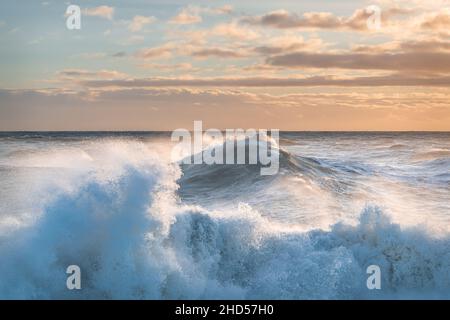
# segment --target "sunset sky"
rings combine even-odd
[[[192,128],[193,120],[202,120],[207,128],[272,128],[284,130],[450,130],[450,0],[409,1],[301,0],[253,1],[112,0],[71,2],[82,9],[80,30],[67,30],[65,13],[69,2],[49,0],[45,1],[1,1],[0,9],[0,130],[172,130],[178,128]],[[381,10],[380,28],[368,28],[367,21],[371,15],[365,8],[376,4]]]

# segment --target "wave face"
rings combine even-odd
[[[446,229],[449,219],[449,178],[443,175],[442,163],[448,160],[445,152],[420,148],[419,144],[445,150],[450,146],[449,135],[351,135],[295,134],[282,135],[280,151],[280,173],[275,176],[259,176],[259,169],[251,166],[184,166],[168,161],[171,148],[167,138],[153,135],[129,136],[10,136],[0,138],[0,173],[2,184],[0,199],[0,299],[361,299],[450,298],[450,230]],[[66,267],[73,264],[79,265],[82,271],[82,290],[66,290]],[[374,263],[381,268],[382,290],[368,290],[366,268]]]

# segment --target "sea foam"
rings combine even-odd
[[[246,204],[241,204],[234,209],[208,210],[199,206],[185,205],[177,196],[177,181],[182,173],[179,166],[162,161],[147,147],[139,142],[114,143],[98,145],[89,152],[91,160],[77,167],[76,174],[66,176],[71,187],[64,189],[53,196],[40,208],[36,218],[4,234],[0,241],[0,298],[5,299],[212,299],[225,298],[248,299],[356,299],[401,298],[450,298],[450,238],[445,236],[438,238],[431,236],[425,229],[405,228],[391,221],[388,215],[376,206],[366,206],[355,224],[334,223],[328,230],[307,230],[274,222]],[[82,290],[69,291],[66,287],[66,267],[73,264],[79,265],[82,271]],[[366,267],[373,264],[379,265],[382,273],[382,290],[368,290],[366,286]]]

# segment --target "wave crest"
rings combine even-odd
[[[225,298],[248,299],[362,299],[395,298],[450,298],[450,237],[435,238],[419,228],[404,228],[394,223],[377,207],[366,207],[355,224],[336,223],[327,230],[304,230],[299,226],[276,223],[244,203],[234,209],[209,210],[196,206],[189,206],[177,199],[176,192],[180,171],[149,156],[141,145],[107,147],[105,159],[114,159],[114,163],[93,164],[88,171],[69,179],[78,179],[72,188],[58,194],[45,205],[39,218],[4,236],[0,241],[0,299],[39,299],[208,299]],[[66,289],[66,267],[72,264],[80,265],[82,272],[82,291],[70,291]],[[382,291],[366,289],[366,267],[373,264],[379,265],[382,273]]]

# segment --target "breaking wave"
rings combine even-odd
[[[287,225],[272,221],[245,203],[238,204],[234,209],[208,210],[199,206],[186,205],[176,194],[183,172],[177,165],[165,163],[141,142],[127,143],[103,143],[100,151],[98,145],[88,148],[82,162],[72,162],[74,174],[59,176],[69,187],[61,189],[37,209],[41,212],[36,218],[25,217],[21,224],[14,227],[3,225],[0,241],[0,298],[39,299],[216,299],[223,298],[246,299],[317,299],[450,298],[450,237],[432,237],[427,231],[416,228],[405,228],[391,221],[388,215],[376,206],[367,206],[354,224],[334,223],[328,230],[308,229],[292,224]],[[79,265],[82,271],[82,291],[70,291],[66,289],[66,267],[73,264]],[[382,290],[369,291],[366,287],[366,267],[372,264],[380,265],[382,273]],[[335,173],[321,167],[318,161],[310,160],[300,163],[296,160],[295,166],[304,171],[308,164],[323,174]],[[187,172],[191,180],[195,174]]]
[[[263,190],[281,180],[287,176],[297,177],[301,176],[306,182],[313,183],[332,192],[340,192],[348,187],[356,176],[372,174],[371,170],[354,164],[330,163],[318,158],[295,155],[271,142],[271,148],[279,157],[279,174],[263,176],[260,170],[262,166],[258,163],[253,165],[245,164],[240,165],[214,164],[180,164],[183,174],[177,182],[179,186],[178,193],[183,200],[197,199],[199,194],[204,198],[211,198],[215,201],[219,198],[228,199],[236,197],[236,194],[245,194],[251,191]],[[248,152],[249,140],[245,143]],[[248,163],[248,153],[246,153],[246,163]],[[237,149],[235,145],[235,153]],[[191,155],[191,163],[193,158]]]

